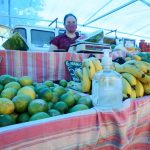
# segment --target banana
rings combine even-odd
[[[140,61],[143,63],[147,66],[150,67],[150,63],[149,63],[145,61]]]
[[[88,92],[86,93],[90,92],[91,86],[91,81],[88,75],[88,71],[86,67],[83,67],[83,77],[81,81],[82,88],[82,92]]]
[[[83,73],[81,68],[78,68],[75,70],[75,74],[79,79],[81,81],[83,77]]]
[[[120,74],[128,81],[130,85],[134,87],[136,84],[136,79],[132,74],[128,73],[125,72],[125,73]]]
[[[133,59],[137,61],[141,61],[142,58],[141,57],[137,55],[133,55]]]
[[[68,87],[75,90],[82,92],[82,86],[81,82],[70,81],[69,83],[68,81]]]
[[[121,65],[119,63],[115,62],[113,62],[114,70],[118,72],[119,72],[119,71],[121,67]]]
[[[127,63],[133,65],[134,65],[138,68],[145,73],[149,72],[148,71],[148,68],[146,66],[142,61],[131,60],[125,63]]]
[[[143,84],[144,89],[144,93],[149,95],[150,93],[150,83],[146,84]]]
[[[90,80],[92,80],[93,76],[94,76],[96,71],[95,68],[94,64],[93,64],[92,60],[89,59],[91,58],[86,58],[88,59],[84,59],[82,63],[82,67],[86,67],[87,68],[89,73],[88,72]]]
[[[135,89],[132,88],[132,90],[130,98],[134,99],[135,97],[136,99],[136,93]]]
[[[96,72],[102,70],[102,66],[99,60],[100,59],[98,59],[94,57],[90,57],[90,58],[92,61],[95,67]]]
[[[144,88],[142,84],[138,79],[137,82],[137,83],[135,87],[136,97],[142,97],[144,94]]]
[[[127,95],[123,93],[123,101],[129,98],[128,97]]]
[[[128,64],[130,63],[125,63],[121,65],[119,65],[115,63],[115,68],[117,72],[122,73],[126,72],[131,74],[135,77],[139,79],[140,78],[144,78],[145,76],[144,72],[142,71],[134,65]]]
[[[146,74],[145,74],[144,78],[139,78],[139,81],[143,83],[150,83],[150,76]]]
[[[129,97],[130,97],[132,93],[132,89],[131,86],[127,80],[123,77],[122,78],[122,85],[123,87],[122,92]]]
[[[147,74],[150,75],[150,63],[144,61],[140,61],[147,67]]]

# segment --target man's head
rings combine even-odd
[[[64,18],[64,25],[67,31],[71,33],[75,33],[77,26],[77,18],[72,14],[66,14]]]

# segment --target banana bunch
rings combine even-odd
[[[125,63],[120,65],[119,63],[114,62],[114,70],[122,75],[122,79],[123,89],[122,88],[124,98],[134,98],[141,97],[145,95],[150,94],[150,63],[133,59],[135,60],[130,60],[125,62]],[[75,87],[82,92],[89,93],[90,93],[92,85],[92,80],[96,72],[102,70],[102,66],[100,62],[97,58],[93,57],[91,57],[83,60],[82,64],[82,68],[79,68],[75,70],[75,73],[77,77],[78,77],[80,81]]]
[[[137,60],[130,60],[125,63],[121,65],[117,63],[114,63],[114,65],[115,71],[116,71],[122,75],[123,91],[123,96],[126,97],[135,98],[144,96],[144,94],[150,94],[150,64],[146,62]]]
[[[81,82],[81,86],[82,92],[89,93],[91,90],[92,82],[93,76],[94,78],[95,73],[101,70],[102,70],[102,66],[99,60],[100,59],[98,59],[94,57],[89,57],[91,58],[87,58],[82,61],[82,69],[79,68],[75,70],[75,74],[79,79]]]

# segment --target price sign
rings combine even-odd
[[[65,61],[65,65],[66,65],[70,74],[72,80],[76,82],[79,82],[79,78],[75,75],[75,70],[79,68],[82,68],[82,62],[70,61]]]

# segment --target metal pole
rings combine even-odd
[[[140,0],[140,1],[149,7],[150,7],[150,3],[148,3],[148,2],[144,0]]]
[[[109,1],[103,6],[99,9],[92,15],[86,20],[84,24],[85,24],[92,18],[100,11],[113,1],[114,0],[111,0]]]
[[[9,21],[9,27],[11,27],[11,15],[10,4],[10,0],[8,0],[8,15],[9,19],[8,17]]]
[[[137,1],[139,0],[133,0],[129,2],[113,10],[112,10],[109,12],[91,21],[83,25],[84,26],[85,26],[100,19],[109,15],[127,6],[131,4],[136,2]]]

